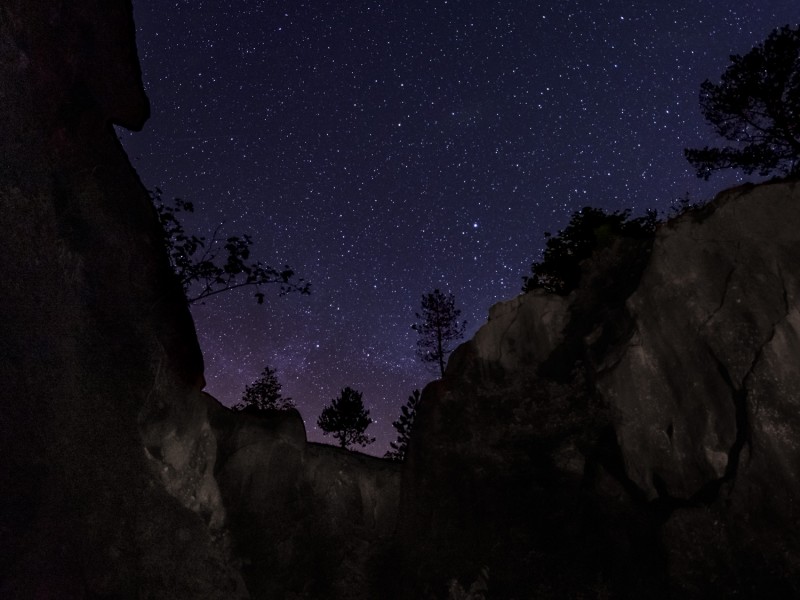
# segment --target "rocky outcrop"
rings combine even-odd
[[[400,526],[404,554],[415,557],[408,566],[403,597],[442,596],[449,578],[471,581],[488,566],[491,592],[501,597],[532,598],[606,594],[616,597],[696,597],[796,595],[800,592],[800,509],[795,500],[800,494],[800,407],[795,390],[800,389],[800,211],[800,189],[792,182],[729,189],[708,206],[661,226],[636,270],[617,248],[594,256],[579,289],[564,297],[533,292],[493,307],[487,324],[452,356],[445,378],[424,391],[403,485]]]

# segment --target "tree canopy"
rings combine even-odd
[[[365,409],[361,393],[347,386],[341,392],[339,396],[331,401],[329,405],[325,406],[318,419],[317,424],[325,435],[331,434],[337,439],[340,447],[347,448],[355,443],[364,447],[374,442],[375,438],[370,437],[364,432],[372,422],[369,416],[369,410]]]
[[[547,240],[542,260],[533,262],[531,266],[532,275],[524,277],[523,291],[527,292],[536,289],[542,289],[565,296],[579,285],[582,274],[582,262],[591,256],[596,250],[611,245],[616,238],[623,237],[637,239],[644,239],[653,235],[657,219],[656,213],[649,213],[644,217],[630,218],[630,210],[616,211],[609,213],[599,208],[585,207],[572,214],[568,225],[556,235],[545,233]]]
[[[210,240],[186,232],[179,218],[180,213],[193,213],[195,208],[192,203],[176,197],[171,205],[164,203],[161,189],[157,188],[149,193],[158,214],[163,231],[163,239],[168,252],[171,267],[179,280],[189,304],[197,302],[214,295],[244,287],[253,287],[257,303],[263,304],[265,296],[263,286],[278,285],[279,295],[295,292],[310,294],[310,284],[301,278],[296,278],[293,270],[286,264],[281,270],[250,259],[250,250],[254,240],[248,235],[230,236],[223,239],[219,237],[219,227],[214,232]]]
[[[285,410],[296,407],[291,398],[282,396],[280,381],[278,381],[276,371],[267,365],[257,380],[246,386],[244,393],[240,402],[233,407],[236,410],[242,410],[250,412],[255,412],[279,410]]]
[[[393,428],[397,431],[398,435],[396,441],[390,443],[390,450],[385,453],[384,458],[396,461],[403,461],[407,454],[410,437],[414,425],[416,414],[416,409],[421,396],[420,390],[414,390],[408,398],[406,404],[401,407],[401,413],[399,418],[392,423]]]
[[[684,150],[686,158],[695,168],[699,177],[706,179],[715,171],[730,168],[742,169],[746,174],[800,176],[800,27],[794,28],[787,25],[772,32],[767,39],[743,56],[731,55],[731,62],[718,84],[707,80],[701,85],[700,104],[704,115],[716,134],[735,145]]]
[[[436,288],[432,293],[423,294],[421,302],[421,313],[415,313],[418,322],[411,327],[420,334],[417,343],[417,355],[424,362],[438,363],[442,378],[444,375],[445,359],[452,349],[450,344],[463,337],[467,321],[460,321],[461,310],[456,308],[454,294],[446,295]]]

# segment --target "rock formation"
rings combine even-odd
[[[800,216],[800,191],[793,182],[746,186],[723,193],[711,204],[660,227],[652,243],[617,243],[588,260],[581,286],[566,297],[533,292],[493,307],[488,323],[453,355],[444,378],[425,388],[406,462],[403,466],[309,442],[297,412],[259,416],[233,413],[203,393],[203,364],[190,315],[167,262],[156,214],[117,140],[111,124],[138,129],[149,115],[134,44],[131,8],[127,0],[93,0],[62,4],[39,0],[8,0],[0,8],[0,261],[4,278],[0,327],[0,598],[30,598],[447,598],[451,580],[488,586],[491,598],[637,597],[791,597],[800,595],[800,399]],[[453,584],[450,597],[464,597]]]
[[[424,390],[403,485],[401,510],[402,554],[415,557],[406,573],[406,598],[430,592],[441,597],[449,577],[471,582],[488,565],[491,595],[532,598],[584,596],[701,598],[776,593],[784,598],[800,594],[800,479],[800,399],[800,273],[796,263],[800,253],[800,188],[793,182],[729,189],[707,206],[661,226],[645,259],[633,270],[618,247],[597,255],[587,265],[581,287],[566,297],[533,292],[493,307],[487,324],[452,356],[445,378]]]

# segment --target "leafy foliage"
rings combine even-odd
[[[738,168],[749,174],[756,171],[762,176],[773,174],[793,176],[800,176],[800,27],[793,29],[787,25],[772,32],[765,41],[743,56],[735,55],[730,57],[731,63],[723,74],[719,85],[707,80],[701,85],[700,101],[703,114],[718,135],[737,144],[720,148],[684,149],[685,157],[696,168],[698,176],[707,179],[715,171],[728,168]]]
[[[642,239],[652,237],[658,217],[654,212],[638,218],[630,218],[630,210],[618,211],[607,213],[602,209],[589,207],[585,207],[573,213],[567,227],[554,236],[548,232],[544,234],[547,239],[542,261],[533,262],[531,266],[532,275],[524,277],[523,291],[527,292],[536,289],[542,289],[565,296],[579,285],[582,274],[582,262],[588,258],[598,249],[609,246],[619,237]]]
[[[175,197],[172,205],[164,204],[161,189],[157,188],[150,194],[162,225],[164,242],[167,249],[171,266],[182,286],[188,303],[194,303],[217,294],[248,286],[255,289],[254,296],[258,304],[263,304],[265,296],[262,286],[275,284],[279,285],[279,295],[295,292],[310,294],[310,284],[301,278],[296,278],[293,270],[287,264],[280,270],[257,261],[250,263],[250,251],[253,241],[249,235],[233,236],[222,239],[218,238],[219,228],[215,230],[210,241],[202,236],[191,235],[186,232],[179,218],[180,213],[194,213],[193,203]]]
[[[257,380],[246,387],[241,401],[234,406],[234,410],[242,410],[250,412],[255,412],[279,410],[285,410],[296,407],[291,398],[282,396],[280,383],[277,378],[276,371],[267,365]]]
[[[374,442],[376,438],[372,438],[365,434],[366,429],[372,422],[369,416],[369,410],[365,409],[362,398],[362,393],[347,386],[341,391],[340,395],[324,408],[318,419],[317,424],[325,435],[331,434],[338,440],[340,447],[347,448],[353,444],[358,444],[364,447]]]
[[[463,337],[467,321],[458,321],[462,310],[455,308],[455,299],[453,294],[446,295],[436,288],[432,293],[423,294],[421,304],[422,313],[414,313],[419,322],[411,326],[418,333],[417,352],[420,359],[425,362],[438,363],[442,377],[444,376],[445,358],[451,351],[450,343]]]
[[[394,421],[392,425],[398,434],[397,440],[390,443],[390,450],[385,453],[384,458],[396,461],[403,461],[407,455],[409,441],[416,415],[416,409],[421,396],[420,390],[414,390],[407,400],[406,404],[401,407],[401,414],[398,420]]]

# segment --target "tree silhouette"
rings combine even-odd
[[[280,296],[291,292],[310,293],[310,284],[301,278],[296,278],[293,270],[287,265],[280,270],[257,261],[249,262],[252,240],[249,235],[233,236],[222,239],[218,238],[219,228],[213,232],[211,240],[207,241],[205,237],[187,234],[179,218],[179,213],[194,213],[193,203],[175,197],[172,205],[164,204],[161,189],[156,188],[150,195],[159,217],[171,266],[183,289],[188,303],[192,304],[214,295],[244,287],[255,288],[254,296],[258,304],[263,304],[265,296],[261,286],[278,284]]]
[[[290,409],[296,407],[291,398],[282,396],[280,383],[277,378],[276,371],[267,365],[257,380],[251,384],[247,386],[240,402],[234,406],[234,410],[241,410],[253,412]]]
[[[794,29],[787,25],[773,31],[763,43],[756,46],[744,56],[734,55],[730,57],[731,63],[723,74],[719,85],[707,80],[701,85],[700,102],[703,113],[717,134],[737,145],[718,148],[684,149],[685,157],[696,168],[698,176],[707,179],[715,171],[728,168],[738,168],[749,174],[755,171],[762,176],[773,174],[800,176],[800,28]]]
[[[408,450],[408,444],[413,427],[416,415],[416,409],[421,395],[419,390],[414,390],[407,400],[406,404],[401,407],[401,414],[398,420],[394,421],[392,425],[398,433],[397,441],[390,442],[391,449],[385,453],[384,457],[396,461],[404,461]]]
[[[452,293],[446,296],[438,289],[431,293],[423,294],[421,303],[422,313],[414,313],[419,322],[411,326],[418,333],[417,352],[420,359],[425,362],[438,363],[442,377],[444,376],[445,358],[451,352],[450,343],[463,337],[466,321],[458,321],[461,311],[455,307],[455,299]]]
[[[362,393],[346,386],[341,392],[340,396],[334,399],[323,410],[318,419],[317,424],[325,435],[331,434],[338,440],[340,447],[347,448],[353,444],[358,444],[364,447],[374,442],[375,438],[368,437],[365,433],[366,429],[372,422],[369,416],[369,410],[365,409],[362,398]]]
[[[531,264],[532,275],[523,277],[523,292],[541,289],[565,296],[579,285],[582,274],[582,262],[591,256],[596,249],[608,246],[617,238],[624,237],[635,239],[644,239],[652,237],[657,220],[656,212],[652,212],[643,217],[630,219],[630,210],[607,213],[601,208],[585,207],[571,215],[570,221],[566,228],[554,236],[546,232],[547,241],[542,260]]]

